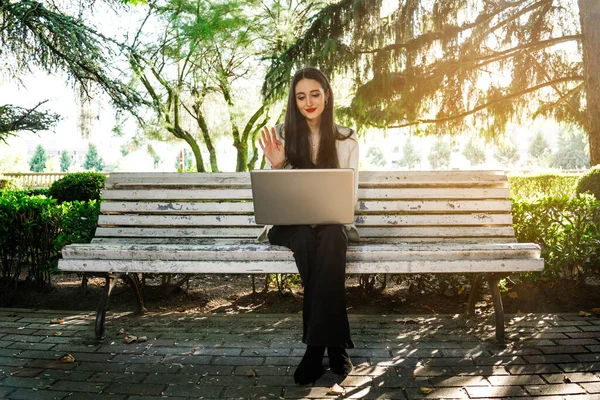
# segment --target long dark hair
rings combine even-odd
[[[336,146],[336,140],[345,140],[349,138],[352,132],[346,136],[339,133],[333,119],[334,97],[328,79],[320,70],[312,67],[305,67],[296,72],[291,82],[284,124],[285,145],[286,163],[297,169],[324,168],[339,168]],[[309,138],[310,130],[306,119],[301,113],[296,104],[295,88],[298,82],[303,79],[311,79],[319,82],[325,93],[325,95],[330,94],[321,116],[319,148],[316,165],[311,161]]]

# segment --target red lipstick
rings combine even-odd
[[[307,112],[311,113],[315,111],[317,109],[315,108],[309,108],[311,109],[306,109]]]

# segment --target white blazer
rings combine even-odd
[[[346,127],[336,125],[337,129],[342,135],[346,136],[351,133],[351,136],[345,140],[336,140],[336,146],[339,168],[352,168],[355,172],[354,176],[355,192],[355,210],[358,205],[358,177],[359,149],[356,131]],[[357,242],[361,239],[355,224],[350,224],[345,226],[349,241]],[[256,239],[260,242],[268,242],[267,234],[273,225],[266,225]],[[283,124],[278,124],[275,128],[277,137],[284,145],[283,132]],[[271,165],[270,160],[266,159],[265,169],[271,169]],[[291,168],[291,166],[286,166],[286,168]]]

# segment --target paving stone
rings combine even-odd
[[[534,339],[557,339],[570,338],[568,337],[573,334],[569,333],[569,334],[550,332],[537,332],[532,335],[533,340]]]
[[[475,365],[515,365],[526,364],[522,357],[518,356],[494,356],[490,357],[479,357],[474,359]]]
[[[301,361],[302,357],[266,357],[264,365],[283,366],[291,366],[296,367]],[[238,364],[237,363],[234,365],[258,365],[264,364],[257,359],[259,358],[255,356],[256,360],[254,362],[246,361],[242,363]],[[250,357],[246,357],[241,360],[247,359],[245,358],[250,359]],[[221,361],[221,363],[225,363],[225,361]]]
[[[437,377],[429,378],[434,386],[443,387],[454,387],[477,386],[488,386],[491,384],[482,376],[471,376],[466,375],[462,376],[442,377]]]
[[[532,385],[541,385],[545,384],[544,380],[537,375],[522,375],[502,376],[496,375],[498,376],[490,376],[486,379],[494,386],[509,386]]]
[[[34,377],[40,374],[44,369],[34,368],[8,367],[0,367],[0,379],[7,376],[31,377]]]
[[[592,337],[588,338],[566,339],[556,340],[557,345],[561,345],[596,345],[600,344],[595,338]]]
[[[117,382],[110,384],[104,391],[104,393],[126,394],[143,395],[161,395],[164,390],[166,386],[165,384],[156,384],[134,383],[124,383]]]
[[[548,395],[558,395],[581,394],[586,394],[582,387],[576,384],[557,384],[555,385],[545,385],[525,386],[525,388],[529,394],[533,396]]]
[[[593,325],[591,326],[582,326],[580,327],[582,331],[587,332],[600,332],[600,325]]]
[[[586,353],[589,351],[585,347],[577,345],[573,345],[569,346],[541,346],[537,348],[545,354],[576,353]]]
[[[584,372],[580,373],[575,372],[556,374],[546,374],[541,376],[550,384],[564,383],[565,377],[568,377],[570,381],[574,383],[589,382],[600,382],[600,378],[597,374]]]
[[[375,377],[373,380],[373,387],[382,388],[407,388],[412,387],[433,386],[433,383],[431,382],[431,378],[423,377],[401,377],[389,375],[382,375],[384,376]]]
[[[600,334],[599,336],[598,332],[574,332],[572,333],[568,333],[568,336],[572,338],[596,338],[600,337]]]
[[[0,367],[20,367],[24,366],[30,362],[32,360],[28,359],[24,359],[11,357],[0,357]]]
[[[552,355],[544,355],[522,356],[526,361],[531,364],[541,364],[562,363],[574,362],[576,361],[571,355],[565,354],[554,354]]]
[[[56,380],[53,379],[39,378],[23,377],[13,376],[9,376],[2,381],[2,386],[11,387],[29,388],[33,388],[40,389],[48,387]]]
[[[58,369],[56,370],[71,370],[79,366],[79,362],[69,363],[61,363],[57,360],[28,360],[26,366],[29,368]]]
[[[8,398],[8,395],[15,389],[13,388],[9,388],[0,386],[0,398]]]
[[[144,373],[120,372],[97,372],[92,374],[89,378],[90,381],[97,382],[105,382],[109,383],[113,382],[128,383],[140,383],[149,375]],[[163,380],[170,380],[172,377],[166,377],[161,374],[163,376]]]
[[[151,373],[174,374],[187,368],[192,367],[192,365],[165,364],[164,364],[131,364],[126,366],[125,372],[140,373]]]
[[[200,364],[205,365],[210,364],[213,358],[212,356],[180,356],[175,355],[171,356],[166,356],[159,362],[165,364]]]
[[[418,388],[408,388],[406,391],[408,399],[438,398],[449,399],[467,399],[468,396],[465,390],[462,388],[451,387],[453,388],[435,388],[430,394],[426,394],[420,393]]]
[[[288,374],[289,367],[287,366],[238,366],[233,369],[233,375],[246,375],[246,371],[251,370],[259,377],[264,376],[284,376]],[[212,370],[216,368],[227,368],[232,369],[232,367],[216,367],[210,366],[209,369]]]
[[[197,356],[199,355],[222,356],[240,356],[242,352],[242,348],[200,348],[193,351],[193,355]],[[246,355],[252,355],[250,354],[243,354]]]
[[[328,396],[327,393],[329,389],[328,387],[321,387],[317,386],[313,387],[299,386],[294,386],[290,387],[284,387],[284,398],[296,399],[305,398],[311,399],[316,398],[331,398],[331,396]]]
[[[600,353],[600,345],[589,345],[585,346],[589,351],[596,353]]]
[[[265,361],[265,357],[213,357],[210,364],[213,365],[230,365],[234,366],[245,365],[263,365]],[[266,357],[271,362],[267,362],[267,365],[290,365],[284,363],[294,358],[290,357]],[[295,364],[299,363],[300,359],[299,358]],[[283,364],[279,364],[280,361]]]
[[[462,375],[475,376],[479,375],[483,376],[500,375],[508,375],[509,373],[504,366],[457,366],[452,368],[456,375]]]
[[[10,399],[15,400],[53,400],[62,399],[69,394],[69,392],[51,391],[44,391],[29,389],[19,388],[10,394]]]
[[[600,393],[600,382],[595,382],[591,383],[581,383],[581,386],[589,393]]]
[[[293,380],[293,376],[289,375],[289,376],[284,375],[280,376],[271,375],[269,376],[263,376],[257,377],[256,382],[256,386],[277,386],[281,387],[282,385],[286,385],[290,386],[295,384]]]
[[[107,394],[85,393],[85,400],[124,400],[126,397],[126,395]],[[82,397],[81,393],[72,393],[66,397],[65,400],[70,400],[81,399]],[[145,400],[150,400],[145,396],[142,398]],[[130,396],[129,399],[133,399]]]
[[[505,398],[517,396],[525,396],[528,394],[521,387],[517,386],[498,386],[494,387],[466,387],[466,390],[470,398]]]
[[[0,340],[0,348],[5,348],[13,344],[15,342],[9,341]]]
[[[10,349],[27,350],[48,350],[54,347],[56,344],[48,343],[42,343],[34,342],[30,343],[26,342],[13,342],[6,350]],[[1,351],[6,349],[0,349]],[[0,351],[0,355],[3,355]]]
[[[597,353],[593,354],[578,354],[574,355],[575,359],[582,362],[589,362],[600,361],[600,353]]]
[[[474,365],[474,361],[472,359],[464,358],[431,358],[429,359],[423,358],[419,360],[421,365],[434,366],[450,366],[448,367],[465,365],[466,366],[470,365]]]
[[[600,362],[593,362],[589,363],[584,363],[562,364],[557,365],[564,371],[567,372],[595,372],[600,371]]]
[[[149,375],[143,374],[137,374],[142,378],[146,378],[142,381],[145,383],[154,384],[198,384],[201,378],[201,375],[185,374],[168,374],[170,375],[154,373]],[[136,381],[137,382],[141,382],[141,379]]]
[[[167,386],[164,392],[164,396],[170,397],[173,396],[188,396],[195,399],[202,397],[205,398],[218,398],[225,388],[222,386],[203,386],[192,384],[174,384]]]
[[[127,366],[126,364],[122,363],[115,363],[93,362],[89,362],[87,363],[83,363],[77,367],[77,371],[103,372],[124,372]],[[65,365],[64,363],[60,365]]]
[[[352,372],[351,370],[351,375],[363,375],[380,376],[386,374],[390,374],[396,375],[396,371],[392,368],[383,367],[379,366],[361,365],[354,365]]]
[[[519,365],[507,366],[506,369],[511,375],[528,375],[532,374],[553,373],[557,373],[561,372],[561,369],[555,365],[551,364],[539,364],[537,365]]]
[[[50,379],[60,380],[67,381],[65,380],[83,381],[87,380],[92,374],[91,372],[81,371],[76,371],[66,370],[68,371],[60,370],[46,370],[40,374],[40,377]]]
[[[64,391],[71,392],[82,392],[99,393],[108,386],[108,384],[101,382],[72,381],[58,381],[52,385],[51,389],[54,390]]]

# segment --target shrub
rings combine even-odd
[[[93,172],[83,172],[70,174],[54,182],[49,189],[49,195],[60,203],[74,201],[100,200],[101,196],[101,191],[107,176]]]
[[[575,196],[577,184],[580,178],[578,175],[566,174],[554,174],[548,173],[546,174],[532,175],[528,176],[522,175],[510,175],[508,178],[512,197],[525,197],[548,196],[558,197],[569,196]]]
[[[554,197],[548,196],[531,199],[520,197],[512,199],[513,221],[516,237],[519,242],[534,242],[541,245],[541,256],[545,261],[545,268],[540,276],[551,278],[565,278],[582,280],[586,274],[596,269],[600,262],[600,201],[589,195],[585,194],[579,197]],[[527,274],[532,277],[536,274]]]
[[[600,200],[600,166],[596,166],[581,177],[577,185],[576,190],[577,194],[588,193],[592,194],[595,198]]]
[[[67,202],[60,204],[54,199],[43,196],[28,196],[20,191],[5,191],[0,193],[0,259],[3,280],[16,285],[20,276],[25,273],[26,279],[41,287],[50,283],[51,275],[57,272],[57,264],[62,247],[71,243],[90,241],[96,228],[99,212],[99,202],[95,201],[85,202]]]

